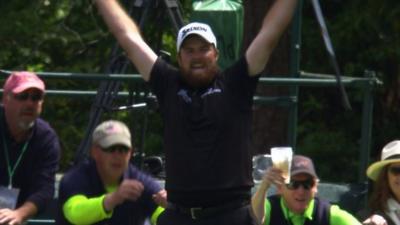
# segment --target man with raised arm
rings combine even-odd
[[[260,225],[279,225],[283,224],[298,225],[361,225],[361,223],[352,215],[338,206],[316,196],[318,189],[318,185],[319,179],[315,170],[312,160],[308,157],[301,155],[294,155],[290,169],[290,182],[286,184],[282,169],[271,167],[267,169],[261,182],[252,198],[252,206],[255,217]],[[273,184],[277,190],[277,195],[267,196],[268,191]]]
[[[145,80],[151,85],[153,93],[157,96],[164,124],[164,147],[166,158],[166,189],[168,193],[168,207],[158,219],[158,225],[222,224],[239,225],[254,224],[249,205],[253,183],[252,174],[252,154],[250,149],[251,135],[251,122],[253,97],[259,77],[280,37],[290,23],[297,1],[293,0],[277,0],[265,17],[260,31],[242,57],[222,72],[217,65],[218,54],[216,38],[208,24],[191,23],[181,28],[177,36],[178,68],[169,64],[159,57],[144,41],[136,24],[127,14],[116,0],[95,0],[100,13],[111,31]]]

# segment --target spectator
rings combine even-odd
[[[3,87],[2,105],[0,108],[0,178],[0,224],[4,224],[13,225],[22,224],[28,219],[34,216],[39,212],[43,210],[46,205],[54,196],[55,174],[58,168],[58,164],[60,155],[60,147],[58,137],[50,125],[39,117],[41,113],[44,100],[45,90],[45,84],[35,73],[29,72],[13,72],[7,79]]]
[[[296,155],[293,158],[291,168],[291,176],[290,183],[285,185],[282,170],[272,167],[268,168],[262,181],[252,199],[252,206],[254,214],[259,224],[266,225],[284,224],[301,225],[305,224],[324,225],[356,225],[361,224],[357,219],[347,212],[341,209],[336,205],[332,205],[328,202],[321,199],[315,196],[318,190],[318,178],[312,160],[306,156]],[[278,194],[266,198],[266,194],[271,185],[275,184],[277,188]]]
[[[91,159],[82,162],[66,173],[62,179],[60,184],[59,197],[60,211],[57,219],[57,224],[81,224],[138,225],[144,224],[145,220],[153,215],[155,219],[162,209],[157,209],[157,204],[166,206],[166,192],[159,185],[156,180],[145,174],[129,163],[133,152],[131,141],[131,135],[126,125],[118,121],[110,120],[102,123],[94,130],[91,149]]]
[[[368,219],[363,222],[363,224],[379,225],[400,225],[400,140],[395,140],[385,145],[381,153],[381,160],[374,163],[367,168],[367,176],[374,181],[374,185],[369,202],[369,208],[371,215]]]

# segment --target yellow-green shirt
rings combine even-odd
[[[72,196],[64,203],[63,208],[63,212],[66,218],[69,222],[73,224],[80,225],[92,224],[99,221],[112,217],[114,211],[106,212],[103,206],[103,202],[106,194],[104,194],[98,197],[88,198],[83,195],[76,195]],[[151,217],[151,224],[155,225],[158,217],[165,209],[159,206],[153,213]],[[107,187],[106,189],[107,193],[113,192],[117,187]]]
[[[282,198],[280,198],[280,205],[286,220],[290,220],[293,225],[303,225],[306,219],[313,220],[313,215],[315,200],[311,200],[307,208],[303,214],[297,214],[289,210]],[[330,216],[329,220],[331,225],[361,225],[361,223],[352,215],[344,210],[340,209],[338,205],[331,205],[330,210]],[[265,207],[265,221],[264,225],[270,225],[270,221],[271,205],[270,201],[266,198]]]

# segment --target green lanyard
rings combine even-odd
[[[16,162],[15,163],[13,168],[11,168],[10,163],[9,155],[8,154],[8,150],[5,137],[4,136],[4,132],[2,135],[3,141],[4,151],[6,159],[7,167],[9,178],[9,183],[8,188],[11,189],[12,187],[12,179],[15,172],[21,160],[23,155],[25,152],[26,151],[29,140],[29,139],[26,141],[22,148],[21,154],[19,156]]]

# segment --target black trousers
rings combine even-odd
[[[158,217],[157,225],[226,225],[256,225],[256,221],[254,220],[250,211],[251,210],[250,205],[247,205],[242,207],[224,212],[219,214],[203,218],[197,219],[192,219],[190,215],[184,214],[168,208]]]

